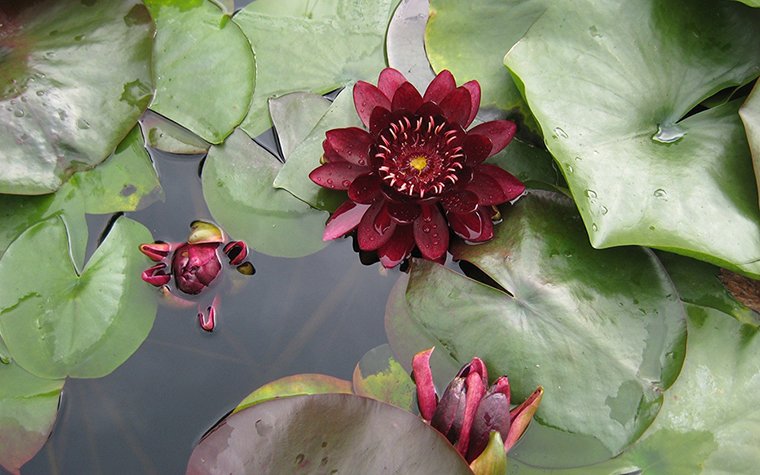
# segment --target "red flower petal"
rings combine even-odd
[[[456,445],[457,449],[463,457],[467,455],[471,429],[478,406],[486,391],[481,375],[475,372],[471,372],[466,378],[465,383],[467,390],[465,398],[465,408],[462,426],[459,435]]]
[[[478,208],[478,195],[471,191],[466,190],[448,193],[441,198],[440,203],[447,212],[458,214],[467,214],[475,212]]]
[[[473,192],[478,196],[479,205],[484,206],[498,205],[509,200],[496,178],[493,177],[486,173],[481,172],[478,166],[473,175],[473,179],[467,187],[466,190]]]
[[[169,253],[173,252],[175,246],[172,246],[171,244],[163,242],[154,242],[156,243],[145,244],[141,244],[139,247],[140,251],[152,260],[156,262],[160,262],[168,257]]]
[[[463,146],[467,165],[472,166],[480,165],[489,155],[492,145],[491,141],[486,137],[482,135],[468,133]]]
[[[490,240],[494,237],[494,233],[493,222],[491,219],[489,209],[491,208],[485,207],[481,207],[476,213],[480,216],[482,223],[482,230],[480,235],[470,240],[473,242],[484,242]]]
[[[383,246],[378,249],[378,254],[381,264],[386,268],[392,268],[399,264],[411,254],[415,242],[411,225],[405,226],[397,226],[391,239]]]
[[[345,160],[336,152],[327,139],[325,139],[322,144],[324,152],[322,163],[341,162],[345,162]]]
[[[429,260],[436,261],[446,254],[449,244],[449,233],[446,221],[436,203],[431,206],[421,206],[421,215],[414,223],[414,239],[424,258]]]
[[[451,72],[447,70],[443,70],[435,77],[426,90],[422,100],[426,102],[431,101],[440,104],[444,97],[456,88],[456,82]]]
[[[370,118],[370,122],[369,129],[371,134],[375,139],[381,131],[389,126],[391,114],[389,110],[381,107],[376,107],[372,112]]]
[[[397,202],[388,202],[388,212],[393,221],[399,224],[411,224],[420,214],[420,206],[413,202],[395,203]]]
[[[403,74],[392,68],[386,68],[379,74],[378,87],[389,99],[393,98],[398,88],[407,81]]]
[[[469,118],[472,107],[471,96],[469,90],[463,87],[459,87],[447,94],[439,104],[447,120],[451,123],[456,123],[465,126]]]
[[[368,162],[368,153],[373,141],[369,133],[362,129],[355,127],[349,127],[351,128],[333,129],[326,132],[326,139],[335,151],[345,160],[356,165],[363,166],[367,166]]]
[[[152,285],[159,287],[166,284],[171,280],[171,276],[165,273],[166,265],[162,263],[151,267],[143,272],[141,276],[142,280]]]
[[[381,107],[390,110],[391,102],[389,98],[377,87],[364,81],[358,81],[355,85],[353,91],[353,96],[356,110],[361,120],[365,127],[369,127],[371,114],[375,107]]]
[[[489,164],[482,164],[475,169],[476,172],[485,174],[496,180],[504,193],[506,197],[506,202],[514,199],[521,195],[525,189],[525,185],[507,171],[497,166]],[[501,203],[493,203],[497,205]]]
[[[435,103],[431,102],[425,102],[416,110],[416,115],[421,116],[430,116],[432,117],[443,116],[443,112],[439,106]]]
[[[326,163],[313,170],[308,176],[314,183],[327,188],[338,190],[348,190],[353,181],[359,176],[367,173],[369,169],[364,167],[360,167],[346,162],[336,162],[332,163]]]
[[[367,175],[362,175],[353,180],[353,181],[348,189],[348,195],[350,199],[357,203],[366,204],[370,204],[376,201],[380,196],[380,186],[381,182],[378,176],[373,174],[365,174]]]
[[[438,402],[429,361],[434,347],[416,354],[413,358],[412,366],[413,370],[413,376],[417,391],[420,414],[425,420],[430,421],[432,417]]]
[[[481,90],[480,86],[478,82],[473,80],[466,83],[462,86],[470,92],[471,100],[471,108],[470,115],[466,124],[463,124],[463,127],[468,127],[472,122],[476,116],[479,110],[481,98]]]
[[[415,113],[417,110],[423,103],[422,97],[416,88],[410,82],[405,82],[397,89],[392,99],[392,110],[404,109],[411,113]]]
[[[484,227],[483,217],[477,211],[472,213],[466,214],[447,213],[446,216],[452,230],[460,237],[465,240],[474,241],[482,235]]]
[[[515,135],[516,126],[513,122],[502,120],[482,123],[474,127],[467,132],[470,134],[475,134],[482,135],[490,139],[492,143],[492,148],[488,156],[491,156],[503,150]]]
[[[363,204],[358,204],[351,201],[346,201],[336,210],[327,222],[323,236],[323,240],[328,241],[343,236],[356,228],[367,210],[371,206]]]
[[[358,227],[357,234],[359,246],[362,250],[369,251],[375,250],[387,243],[392,237],[397,227],[395,222],[390,219],[385,201],[378,201],[372,204],[363,217]]]

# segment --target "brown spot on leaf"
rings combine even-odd
[[[747,307],[755,311],[760,313],[760,281],[752,279],[726,269],[721,269],[721,274],[717,277],[735,299]]]

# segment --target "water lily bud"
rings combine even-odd
[[[223,250],[224,254],[228,257],[230,261],[230,265],[236,266],[240,265],[244,261],[248,254],[248,249],[246,244],[242,241],[231,241],[224,246]]]
[[[222,267],[216,252],[219,243],[199,243],[197,244],[184,244],[176,250],[172,260],[172,272],[175,277],[175,282],[178,289],[188,294],[198,294],[216,278]]]
[[[139,247],[140,251],[152,260],[156,262],[160,262],[166,258],[172,250],[172,246],[168,243],[158,242],[150,244],[141,244]]]
[[[166,265],[162,263],[149,268],[142,272],[142,280],[150,284],[158,287],[162,286],[166,284],[170,281],[171,277],[165,272]]]

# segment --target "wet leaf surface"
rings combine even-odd
[[[175,154],[200,154],[208,151],[210,144],[188,130],[172,121],[148,109],[140,119],[141,128],[147,145],[156,149]]]
[[[277,398],[307,395],[337,393],[352,394],[351,382],[325,375],[319,374],[300,374],[282,378],[267,384],[257,389],[248,396],[235,408],[234,413],[246,408],[262,402]]]

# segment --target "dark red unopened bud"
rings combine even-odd
[[[218,275],[221,269],[221,264],[216,252],[219,243],[200,243],[196,244],[184,244],[175,251],[172,262],[172,272],[178,289],[188,294],[198,294],[211,283]]]

